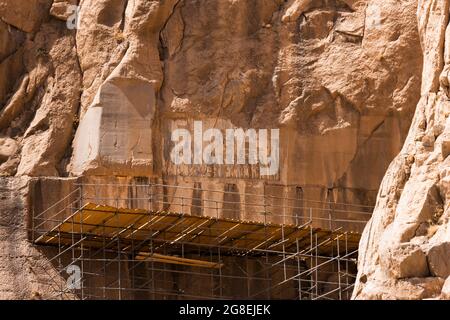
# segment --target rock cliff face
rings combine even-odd
[[[0,98],[3,107],[0,113],[0,146],[1,174],[8,176],[53,176],[108,175],[158,177],[177,183],[193,184],[201,174],[205,183],[219,183],[225,179],[246,189],[250,183],[262,188],[265,183],[302,188],[305,198],[368,204],[373,203],[382,177],[389,163],[399,151],[404,140],[419,96],[421,57],[415,17],[416,1],[322,0],[318,1],[246,0],[167,0],[163,1],[123,0],[80,1],[44,0],[20,1],[1,0],[0,5],[0,30],[2,36]],[[230,167],[225,170],[200,166],[193,168],[174,167],[169,158],[171,131],[176,128],[191,127],[193,120],[202,120],[205,126],[224,129],[236,127],[261,129],[281,128],[281,169],[276,177],[263,177],[252,166]]]
[[[16,194],[7,190],[24,190],[28,177],[145,177],[181,185],[200,185],[240,192],[256,192],[280,195],[301,194],[302,198],[373,205],[382,179],[390,162],[402,150],[390,167],[380,190],[376,210],[361,245],[360,272],[354,298],[425,298],[439,296],[450,271],[445,255],[449,253],[448,209],[449,185],[447,156],[450,152],[448,113],[450,34],[448,30],[448,0],[345,0],[0,0],[0,173],[6,196],[1,202],[3,227],[17,215],[13,205],[18,198],[26,200],[26,191]],[[170,160],[171,132],[177,128],[192,128],[194,120],[201,120],[208,128],[281,129],[281,162],[279,175],[266,177],[250,165],[221,168],[209,166],[174,166]],[[18,297],[31,296],[34,289],[24,288]],[[5,249],[16,240],[5,237]],[[9,267],[20,263],[8,260]],[[407,138],[415,109],[415,118]],[[32,210],[25,205],[20,210]],[[32,250],[24,244],[22,250]]]
[[[366,228],[360,248],[358,284],[354,293],[354,298],[365,299],[402,299],[449,298],[450,278],[450,229],[449,225],[450,205],[450,157],[450,109],[449,86],[450,50],[449,1],[419,1],[418,8],[419,31],[424,55],[424,69],[421,96],[408,137],[402,150],[390,166],[381,186],[375,211],[372,220]]]

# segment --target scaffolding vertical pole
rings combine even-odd
[[[270,288],[272,284],[272,280],[270,276],[270,269],[268,268],[264,268],[266,269],[265,273],[265,277],[270,279],[269,282],[269,290],[267,290],[267,300],[270,300],[271,298],[272,293],[270,289]],[[266,265],[269,265],[269,256],[267,251],[266,254]]]
[[[264,202],[264,232],[267,238],[267,228],[268,224],[267,217],[267,206],[266,199],[265,196],[263,200]],[[269,265],[270,261],[268,252],[266,250],[266,264]],[[270,300],[272,292],[270,291],[272,290],[267,290],[267,299]],[[266,278],[270,278],[270,272],[269,268],[266,268]],[[269,289],[272,285],[272,281],[270,281],[269,284]]]
[[[285,238],[284,223],[282,226],[282,237],[281,242],[282,240],[283,260],[283,267],[284,281],[288,280],[287,279],[286,259],[285,241]]]
[[[151,259],[151,281],[151,291],[153,295],[153,300],[156,300],[156,296],[155,279],[155,272],[154,263],[154,259]],[[153,239],[151,237],[150,242],[150,247],[151,257],[153,257],[154,253]]]
[[[118,251],[118,282],[119,296],[119,300],[122,300],[122,289],[121,264],[121,250],[120,241],[120,237],[117,237]]]
[[[61,276],[64,271],[61,258],[61,229],[62,228],[58,227],[58,271],[60,274]],[[61,293],[61,300],[63,296],[64,291],[68,288],[64,288],[64,283],[65,282],[61,281],[61,290],[60,295]],[[67,284],[66,285],[67,287]]]
[[[128,271],[130,267],[130,263],[132,265],[131,272],[131,276],[129,273],[129,284],[131,288],[134,295],[135,296],[136,295],[135,286],[135,278],[136,280],[135,273],[135,266],[133,262],[131,261],[127,261],[128,269]],[[131,256],[133,261],[134,261],[135,251],[135,243],[134,239],[135,229],[136,231],[138,230],[135,225],[134,223],[133,226],[131,233]],[[129,256],[127,256],[127,260],[129,260]]]
[[[345,298],[349,299],[349,295],[348,291],[349,287],[349,264],[348,247],[348,234],[346,231],[345,236],[345,254],[346,260],[345,258],[346,270],[345,278],[346,280],[346,291],[347,297]]]
[[[314,209],[310,208],[310,221],[309,219],[310,227],[310,248],[309,253],[310,265],[310,269],[312,268],[314,264],[313,257],[313,252],[314,248],[313,243],[314,243],[313,224],[313,210]],[[314,286],[316,285],[314,281],[314,274],[312,270],[310,270],[310,300],[314,299],[313,298]]]
[[[298,300],[302,300],[302,279],[301,275],[300,256],[300,245],[297,238],[296,240],[295,238],[295,242],[297,250],[296,256],[297,258],[297,265],[298,283]]]
[[[122,300],[121,275],[121,254],[120,237],[121,236],[117,235],[117,245],[118,253],[117,257],[118,261],[118,288],[119,300]],[[116,213],[115,211],[117,221],[119,222],[120,218],[119,217],[118,207],[119,209],[119,201],[118,196],[117,194],[116,201]]]
[[[106,238],[105,221],[102,222],[103,236],[103,251],[102,249],[103,257],[103,284],[104,282],[103,289],[103,296],[106,301],[107,298],[106,292],[107,280],[107,274],[106,267],[107,269],[106,256]]]
[[[69,264],[75,266],[75,260],[76,262],[75,253],[75,249],[74,244],[75,246],[75,241],[74,237],[75,237],[74,223],[74,219],[73,214],[70,220],[71,222],[71,242],[72,242],[70,247],[71,249],[72,258],[72,262]],[[78,288],[78,282],[74,289],[75,290],[79,289]],[[77,280],[79,279],[74,279]]]
[[[283,267],[284,277],[284,281],[286,281],[287,277],[286,257],[285,235],[285,228],[284,230],[286,223],[286,211],[285,213],[286,208],[284,205],[283,209],[282,226],[282,241],[283,259]]]
[[[297,265],[298,283],[298,288],[299,300],[302,300],[302,291],[301,276],[301,272],[300,253],[299,240],[297,237],[296,242],[296,251]]]
[[[166,264],[163,264],[162,270],[163,268],[162,274],[163,272],[163,278],[162,282],[163,284],[163,288],[164,288],[164,284],[168,283],[167,277],[167,273],[171,272],[170,271],[170,268],[168,272],[167,269]],[[168,293],[163,289],[162,292],[167,294],[169,294],[165,296],[164,295],[164,299],[167,299],[168,296],[170,297],[170,291],[168,291]],[[164,247],[163,255],[164,254],[166,254],[166,247]],[[169,278],[170,280],[170,277]]]
[[[81,299],[84,300],[84,239],[83,241],[84,235],[83,225],[84,221],[84,210],[82,209],[80,209],[80,220],[81,224],[80,225],[81,243],[80,245],[81,249],[80,255],[81,273],[81,280],[80,278],[81,284]]]
[[[340,238],[338,235],[337,240],[337,267],[338,277],[338,281],[339,291],[338,289],[339,295],[339,300],[342,300],[342,294],[341,277],[340,260]]]
[[[315,282],[316,280],[315,287],[315,297],[318,297],[319,294],[318,289],[319,280],[318,267],[318,237],[316,232],[315,237],[315,262],[314,266],[315,270]]]
[[[215,271],[212,267],[211,270],[211,297],[214,297],[215,293],[214,292],[215,287],[214,280],[215,279],[214,274]],[[209,248],[210,258],[210,262],[212,263],[214,261],[213,256],[212,247]]]
[[[245,267],[247,274],[246,273],[247,284],[247,299],[250,298],[251,294],[250,283],[249,270],[248,255],[246,255],[245,257],[246,269]]]
[[[220,243],[218,246],[218,253],[219,271],[219,288],[220,298],[223,298],[223,290],[222,273],[222,265],[221,250]]]

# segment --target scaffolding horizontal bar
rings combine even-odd
[[[346,238],[346,245],[345,250],[352,251],[357,249],[361,235],[359,233],[327,230],[306,225],[299,226],[228,219],[189,215],[164,211],[152,212],[145,210],[113,207],[88,203],[50,230],[45,230],[45,225],[34,232],[40,236],[35,240],[35,244],[46,245],[72,244],[73,240],[82,236],[87,238],[83,245],[88,247],[99,248],[103,247],[106,240],[118,239],[125,250],[134,242],[150,240],[155,243],[173,246],[179,244],[205,245],[209,247],[222,247],[250,254],[267,250],[273,252],[282,252],[286,254],[295,254],[311,247],[311,233],[320,238],[326,238],[332,240],[322,244],[318,249],[318,254],[327,255],[337,250],[336,242],[345,234]],[[142,246],[140,252],[149,252],[153,248]],[[340,254],[346,254],[342,246]]]

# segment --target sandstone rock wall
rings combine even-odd
[[[29,242],[28,231],[30,227],[28,218],[29,214],[29,178],[2,178],[0,182],[1,209],[0,214],[0,299],[56,299],[59,289],[66,286],[66,281],[48,260],[57,253],[49,249],[36,247]]]
[[[9,41],[0,53],[0,101],[3,107],[0,112],[0,173],[7,176],[79,176],[83,175],[160,177],[171,183],[200,184],[199,175],[207,183],[245,184],[238,191],[263,183],[303,188],[304,198],[372,204],[382,177],[388,164],[399,151],[407,132],[419,96],[421,59],[415,16],[416,1],[322,0],[318,1],[290,0],[173,0],[169,1],[117,0],[85,1],[65,0],[0,1],[0,35]],[[173,129],[192,126],[193,120],[203,120],[206,126],[221,128],[281,128],[281,171],[275,177],[264,177],[250,166],[231,167],[223,169],[204,166],[186,168],[173,166],[168,156],[171,145],[170,136]],[[78,24],[74,22],[73,5],[80,5]],[[78,27],[71,31],[67,26]]]
[[[46,262],[25,240],[25,209],[18,199],[28,199],[27,177],[88,177],[103,179],[146,177],[177,185],[210,187],[241,192],[280,195],[301,193],[301,198],[367,204],[373,203],[387,166],[407,142],[390,167],[379,192],[377,208],[362,242],[359,280],[354,294],[355,298],[412,298],[449,297],[448,243],[448,120],[450,41],[448,0],[376,0],[0,0],[0,172],[5,198],[0,200],[3,228],[1,253],[14,251],[0,260],[1,279],[8,279],[0,287],[4,297],[30,297],[35,292],[52,290],[37,288],[45,279],[38,279],[21,269],[27,256],[32,258],[31,266]],[[173,166],[169,159],[170,135],[174,128],[192,128],[193,120],[201,120],[210,127],[281,128],[281,171],[275,177],[263,177],[251,166],[225,168]],[[16,292],[9,279],[21,279]],[[78,24],[74,19],[74,4],[79,6]],[[415,109],[416,113],[411,131],[406,139]],[[59,198],[59,190],[48,197]],[[21,227],[14,231],[15,220]]]
[[[390,166],[381,186],[374,214],[364,233],[360,248],[358,283],[353,296],[358,299],[409,299],[448,298],[448,285],[450,273],[450,235],[449,231],[450,197],[449,171],[450,119],[449,77],[448,79],[450,44],[449,9],[450,2],[445,0],[436,1],[419,1],[418,8],[419,29],[424,57],[424,70],[422,84],[422,96],[416,110],[412,126],[402,151]]]

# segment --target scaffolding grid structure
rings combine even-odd
[[[54,282],[55,299],[253,299],[257,300],[286,299],[310,300],[327,299],[350,299],[355,280],[357,253],[361,230],[371,216],[371,207],[338,203],[329,203],[263,195],[238,193],[158,184],[126,185],[77,184],[71,193],[44,211],[32,215],[32,240],[36,245],[51,247],[54,253],[49,260],[66,281]],[[243,206],[251,214],[242,219]]]

